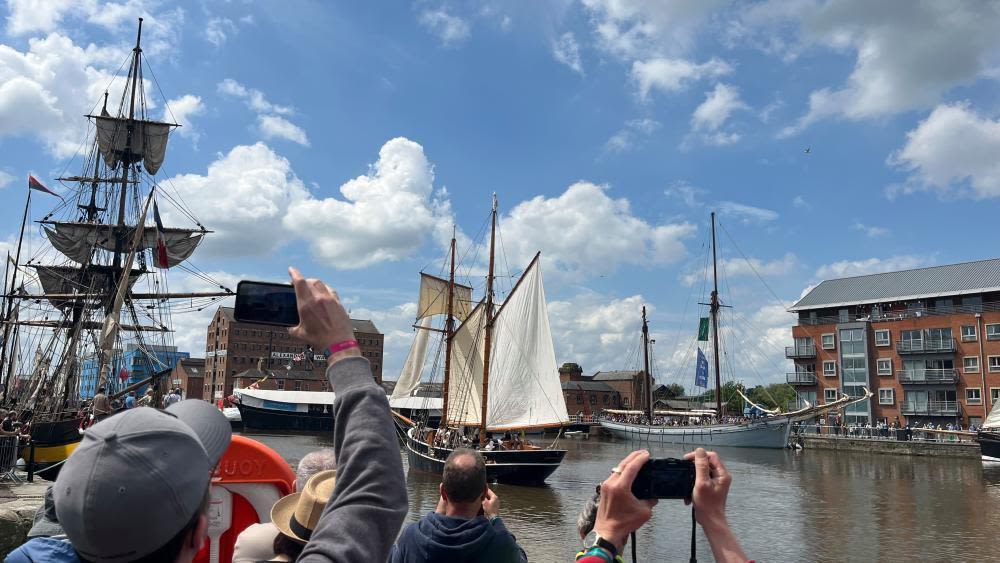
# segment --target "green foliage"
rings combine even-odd
[[[685,392],[685,390],[683,386],[677,383],[672,383],[665,386],[663,393],[666,399],[674,399],[683,396]]]
[[[748,398],[757,404],[768,409],[780,408],[782,411],[787,410],[788,403],[796,398],[796,393],[788,384],[780,383],[776,383],[765,386],[759,385],[746,392]]]

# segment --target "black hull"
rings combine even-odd
[[[31,436],[33,442],[37,445],[49,446],[54,445],[61,445],[75,442],[79,442],[82,438],[80,431],[80,426],[82,422],[82,417],[74,417],[68,419],[53,421],[43,421],[32,422]]]
[[[242,419],[242,428],[248,430],[290,431],[309,432],[322,432],[333,431],[333,415],[325,412],[309,413],[279,411],[250,406],[237,403]]]
[[[1000,461],[1000,433],[984,431],[978,432],[978,440],[980,444],[982,458],[985,460],[996,461]]]
[[[565,455],[566,450],[513,450],[491,451],[479,450],[486,460],[487,476],[491,482],[525,485],[541,485],[559,466]],[[445,460],[452,450],[448,448],[432,447],[425,443],[414,440],[404,433],[400,433],[407,451],[410,469],[438,474],[442,474]]]

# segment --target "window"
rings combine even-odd
[[[991,403],[995,404],[1000,397],[1000,388],[990,387]]]
[[[975,373],[979,372],[979,356],[967,356],[963,358],[963,366],[964,372],[969,373]]]
[[[279,379],[278,381],[277,379],[277,389],[280,390],[284,390],[285,386],[285,382],[283,379]]]
[[[597,403],[597,399],[596,394],[591,394],[590,397],[590,404],[592,405],[596,405]]]
[[[988,368],[989,372],[1000,372],[1000,356],[988,356]]]
[[[835,349],[835,334],[831,333],[827,334],[821,334],[821,344],[823,349]]]
[[[982,296],[968,296],[962,298],[962,305],[967,308],[971,312],[982,312],[982,304],[983,306]]]
[[[981,388],[975,387],[977,388],[966,388],[966,403],[969,405],[978,405],[982,404],[981,392]]]
[[[296,391],[300,391],[302,390],[301,385],[301,381],[296,380],[295,382],[294,380],[294,390]]]
[[[880,376],[892,376],[892,359],[877,359],[877,374]]]
[[[827,377],[836,377],[836,361],[823,361],[823,375]]]
[[[603,395],[603,403],[604,405],[608,405],[609,403],[609,398],[607,394]]]
[[[894,405],[894,388],[879,388],[879,405]]]
[[[812,348],[814,346],[812,338],[808,337],[795,337],[794,341],[796,353],[802,354],[809,353],[813,352]]]
[[[919,330],[906,330],[901,332],[901,342],[903,350],[921,350],[923,347],[923,333]]]
[[[1000,340],[1000,324],[986,324],[985,326],[986,340]]]
[[[824,391],[824,403],[831,403],[836,401],[838,397],[838,390],[835,388],[826,388]]]
[[[890,330],[875,330],[875,346],[890,346],[891,342],[890,337]]]
[[[579,393],[576,398],[576,404],[581,405],[584,403],[582,394],[581,396]]]
[[[964,342],[977,341],[977,333],[975,325],[962,325],[961,328],[961,340]]]

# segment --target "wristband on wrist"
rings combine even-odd
[[[323,355],[328,359],[334,354],[351,348],[355,348],[359,347],[358,342],[352,339],[332,344],[326,349],[324,350]]]

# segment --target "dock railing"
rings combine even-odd
[[[16,482],[22,481],[16,474],[16,465],[18,457],[19,442],[17,436],[12,435],[10,436],[0,436],[0,480],[10,480]]]
[[[974,443],[976,435],[974,432],[955,430],[941,430],[925,428],[883,428],[852,426],[844,426],[809,424],[793,425],[792,432],[793,436],[816,437],[839,439],[928,442],[943,443],[947,442],[960,443]]]

